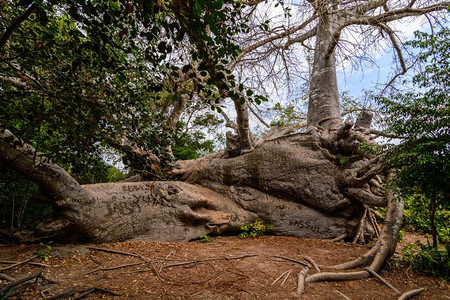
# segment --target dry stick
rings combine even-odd
[[[119,251],[110,249],[101,248],[89,246],[86,248],[93,250],[101,251],[110,253],[119,254],[135,257],[140,258],[147,261],[148,259],[140,255],[132,253]]]
[[[352,242],[352,244],[355,244],[358,240],[362,234],[364,228],[364,224],[367,212],[367,206],[365,206],[365,209],[363,214],[358,225],[357,229],[357,233],[354,238]]]
[[[41,275],[43,271],[39,271],[39,272],[24,278],[18,280],[10,283],[0,289],[0,297],[2,296],[10,290],[10,289],[15,287],[21,284],[30,280],[35,279],[37,280]]]
[[[172,264],[160,267],[162,268],[160,269],[172,267],[183,266],[191,264],[196,264],[198,263],[211,261],[218,260],[233,260],[250,257],[258,256],[258,254],[251,254],[249,255],[244,255],[236,257],[227,257],[211,258],[199,260],[190,261]]]
[[[73,299],[80,299],[84,297],[90,293],[97,291],[100,291],[111,294],[115,296],[122,296],[119,294],[102,288],[92,287],[93,288],[73,289],[68,291],[61,294],[57,295],[47,298],[44,299],[47,300],[55,300],[57,299],[69,297],[77,293],[81,293],[82,294],[77,297]]]
[[[286,260],[300,264],[307,267],[313,267],[311,266],[306,263],[287,257],[281,256],[270,256],[272,257]]]
[[[384,284],[395,292],[399,294],[401,293],[401,292],[389,283],[378,274],[374,271],[368,267],[362,268],[367,271],[371,274],[377,278]]]
[[[284,272],[272,282],[271,286],[272,286],[277,282],[287,273],[292,271],[293,270],[288,270]]]
[[[0,269],[0,272],[10,269],[23,264],[27,263],[32,260],[38,257],[38,255],[34,255],[34,256],[26,260],[19,262],[13,264],[7,267]]]
[[[144,264],[141,262],[137,262],[139,263],[134,263],[122,265],[117,266],[113,267],[106,267],[97,268],[81,275],[82,276],[83,276],[99,271],[108,271],[123,268],[139,265]]]
[[[28,265],[30,265],[42,267],[59,267],[59,265],[50,265],[42,263],[31,262],[27,262]],[[19,262],[15,261],[0,261],[0,264],[16,264]]]
[[[310,268],[306,267],[302,269],[303,270],[299,272],[298,277],[297,293],[300,294],[301,294],[304,292],[305,286],[305,277]]]
[[[412,290],[408,292],[406,292],[399,297],[398,300],[404,300],[409,299],[421,293],[424,289],[425,288],[419,288],[421,289]]]
[[[12,282],[15,280],[15,279],[5,274],[1,273],[0,274],[0,279],[5,280]]]
[[[282,283],[281,284],[282,287],[286,281],[289,277],[292,272],[293,271],[289,271],[287,275],[286,273],[286,276]]]
[[[346,300],[351,300],[351,298],[350,298],[341,292],[336,289],[334,290]]]

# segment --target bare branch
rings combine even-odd
[[[412,8],[408,6],[404,8],[390,11],[374,16],[362,16],[358,18],[350,19],[348,25],[357,24],[366,25],[364,24],[377,25],[381,23],[381,22],[385,23],[401,19],[407,17],[417,16],[432,12],[446,9],[450,5],[450,1],[446,1],[440,3],[420,8]]]
[[[249,111],[250,110],[255,117],[264,125],[268,128],[270,128],[270,125],[266,122],[262,118],[253,108],[251,102],[249,106],[248,104]]]
[[[387,33],[397,54],[400,64],[402,68],[403,74],[407,72],[407,69],[406,64],[404,59],[403,54],[397,41],[395,37],[394,32],[391,28],[383,23],[381,23],[377,25],[379,27]]]
[[[232,70],[236,64],[247,54],[256,49],[262,46],[272,42],[290,35],[303,29],[318,17],[314,13],[310,18],[301,24],[294,28],[286,30],[276,35],[267,38],[252,45],[251,45],[244,49],[242,51],[235,59],[235,60],[229,63],[227,67]],[[315,35],[315,30],[311,30],[304,34],[303,34],[290,43],[286,43],[285,48],[294,42],[298,42],[303,41]]]

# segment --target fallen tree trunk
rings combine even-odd
[[[381,169],[379,160],[369,159],[357,149],[360,143],[370,141],[361,132],[351,129],[351,124],[347,123],[337,130],[328,130],[318,127],[310,127],[307,132],[272,136],[269,140],[259,141],[254,148],[237,157],[229,158],[222,154],[190,161],[179,161],[165,171],[176,180],[168,181],[124,182],[81,186],[61,168],[42,156],[30,146],[22,143],[7,130],[1,130],[0,151],[2,164],[21,173],[40,185],[44,194],[52,203],[57,213],[56,218],[38,225],[37,232],[42,236],[64,236],[76,241],[109,242],[136,238],[160,241],[188,241],[199,237],[204,234],[216,234],[239,230],[240,226],[258,219],[273,226],[275,234],[314,238],[331,239],[345,235],[350,240],[355,236],[359,222],[365,210],[364,205],[386,205],[386,201],[380,201],[380,186],[371,182]],[[363,234],[373,235],[370,222],[366,222]],[[377,195],[371,193],[376,187]]]

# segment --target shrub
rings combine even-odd
[[[446,244],[443,248],[439,249],[438,247],[431,246],[429,242],[425,245],[419,242],[414,243],[410,244],[403,249],[403,260],[410,265],[412,269],[423,273],[438,277],[442,277],[445,281],[449,280],[450,261],[449,259],[450,245]]]
[[[272,231],[273,227],[272,225],[264,225],[261,221],[255,220],[254,223],[248,225],[244,225],[240,227],[242,231],[242,232],[239,236],[242,238],[246,238],[251,237],[255,238],[259,236],[263,236],[266,232]]]
[[[429,200],[422,194],[416,193],[405,198],[404,220],[406,225],[415,227],[421,234],[431,234],[432,230],[429,212]],[[442,243],[450,243],[450,211],[441,204],[436,206],[435,221],[438,240]]]

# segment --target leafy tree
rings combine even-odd
[[[435,220],[436,207],[449,210],[450,184],[450,127],[450,107],[449,103],[450,87],[450,47],[448,43],[450,32],[447,27],[436,33],[425,33],[417,32],[415,40],[408,44],[422,51],[419,57],[422,67],[419,73],[412,78],[416,91],[395,94],[388,98],[383,97],[379,99],[383,109],[387,114],[385,119],[388,132],[402,138],[402,143],[391,150],[388,158],[388,164],[399,168],[396,177],[396,182],[404,195],[412,195],[417,192],[425,195],[429,202],[429,213],[433,239],[433,246],[437,246],[437,236]]]

